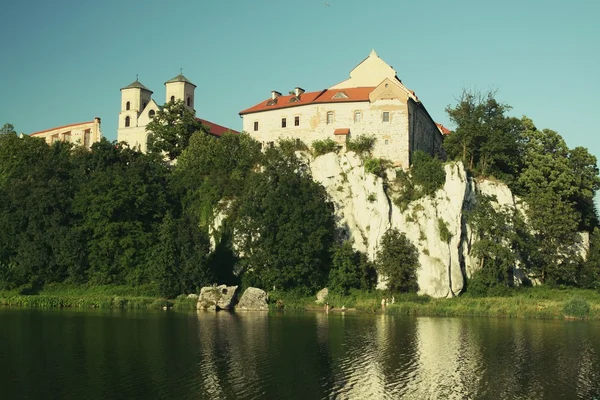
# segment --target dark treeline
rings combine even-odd
[[[60,141],[48,146],[43,140],[27,136],[20,137],[12,130],[0,136],[0,289],[29,288],[36,290],[50,283],[105,285],[149,286],[162,296],[173,297],[183,293],[197,292],[199,287],[216,283],[239,284],[309,293],[328,285],[335,291],[345,294],[351,289],[371,290],[375,283],[374,264],[347,243],[338,243],[333,208],[323,187],[312,180],[309,171],[295,156],[293,142],[262,152],[259,143],[247,135],[225,134],[219,138],[208,135],[185,108],[173,102],[154,118],[149,154],[130,149],[127,145],[103,140],[88,150]],[[398,264],[400,269],[412,269],[412,273],[397,276],[412,276],[417,266],[415,261]],[[220,221],[218,231],[210,232],[216,218]],[[211,252],[211,234],[216,240],[216,248]]]
[[[376,261],[371,262],[348,242],[340,242],[332,205],[323,186],[313,181],[308,168],[295,155],[298,143],[282,141],[279,146],[261,152],[260,144],[246,134],[212,137],[180,103],[169,103],[152,121],[148,155],[122,144],[103,140],[88,150],[60,141],[48,146],[42,139],[16,135],[13,127],[5,124],[0,134],[0,289],[26,288],[39,289],[48,283],[148,286],[167,298],[197,291],[200,286],[221,283],[313,293],[324,286],[345,295],[353,289],[371,290],[376,283],[376,271],[386,274],[392,291],[417,291],[418,252],[405,235],[393,229],[384,235]],[[501,179],[523,200],[522,213],[493,207],[493,199],[477,197],[466,214],[474,235],[470,250],[480,262],[480,270],[466,284],[473,294],[495,294],[513,286],[515,265],[523,269],[531,278],[548,285],[596,287],[600,281],[600,236],[593,198],[600,185],[595,158],[582,146],[570,150],[557,132],[537,129],[528,118],[507,117],[508,106],[497,102],[493,95],[464,94],[455,107],[446,109],[457,128],[443,143],[449,159],[462,161],[473,176]],[[419,197],[432,194],[445,180],[441,161],[416,153],[410,172],[398,172],[399,197],[395,200],[402,208]],[[578,246],[581,230],[591,233],[591,253],[585,262]]]

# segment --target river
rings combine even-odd
[[[345,313],[242,313],[119,311],[32,310],[0,308],[0,399],[357,399],[600,399],[600,323],[580,321],[549,321],[482,318],[416,318]]]

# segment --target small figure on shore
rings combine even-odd
[[[328,303],[326,301],[325,306],[325,312],[328,313],[330,309],[330,307]]]
[[[395,298],[396,297],[392,296],[391,304],[394,304],[395,302]]]
[[[346,311],[346,309],[344,305],[341,307],[341,311],[344,312]]]
[[[386,302],[384,297],[383,299],[382,297],[381,304],[381,308],[384,309],[385,309]]]
[[[387,307],[389,304],[389,299],[387,298],[385,298],[385,306]]]

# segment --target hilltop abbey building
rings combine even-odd
[[[316,140],[333,139],[343,145],[347,136],[354,137],[365,135],[376,137],[372,156],[390,159],[396,166],[409,167],[412,152],[422,150],[433,155],[444,156],[441,147],[443,136],[449,132],[445,127],[435,123],[414,92],[405,87],[392,67],[379,58],[374,49],[370,55],[351,71],[349,79],[321,91],[306,92],[298,86],[288,96],[276,91],[271,91],[271,97],[239,113],[243,120],[243,129],[265,146],[272,146],[280,139],[299,139],[308,145]]]
[[[137,80],[121,89],[121,110],[119,114],[117,137],[119,142],[124,141],[133,147],[145,152],[147,148],[148,133],[145,128],[158,111],[162,108],[152,97],[153,92]],[[183,101],[186,108],[195,114],[194,103],[195,105],[194,93],[196,85],[180,74],[165,83],[166,90],[165,97],[165,103],[177,100]],[[203,119],[197,118],[204,125],[209,128],[209,133],[219,137],[223,132],[232,130]]]

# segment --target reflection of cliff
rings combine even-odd
[[[483,362],[473,330],[469,325],[470,320],[458,319],[419,318],[417,322],[418,370],[415,377],[407,391],[407,395],[411,398],[432,399],[455,399],[472,398],[478,392],[483,366]]]

